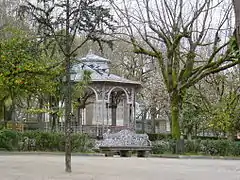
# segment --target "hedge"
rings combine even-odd
[[[199,154],[203,155],[224,156],[240,156],[240,144],[239,142],[222,139],[223,140],[188,140],[184,141],[184,153],[187,154]],[[152,153],[157,154],[161,154],[174,153],[176,146],[176,141],[172,140],[159,140],[161,141],[156,141],[152,143],[153,145]]]
[[[63,133],[51,132],[34,131],[18,132],[10,130],[2,129],[0,132],[0,149],[5,150],[11,151],[15,150],[24,151],[32,151],[30,150],[39,151],[64,151],[65,138]],[[185,140],[184,145],[184,152],[190,154],[216,155],[225,156],[240,156],[240,142],[232,141],[224,139],[218,140],[203,140],[199,139],[197,140]],[[94,145],[94,141],[85,134],[72,134],[72,152],[88,152],[92,151]],[[174,153],[176,148],[176,141],[171,139],[166,136],[157,136],[160,140],[152,142],[153,146],[152,153],[157,154]]]
[[[168,139],[172,139],[172,138],[171,134],[162,134],[158,133],[160,134],[154,133],[148,133],[149,139],[150,141],[154,141]]]
[[[18,132],[10,130],[2,129],[4,130],[0,130],[0,149],[4,150],[13,151],[11,150],[27,151],[31,150],[38,151],[64,151],[65,138],[63,133],[51,132],[34,131]],[[90,152],[93,147],[93,140],[89,138],[86,134],[73,134],[72,137],[72,151],[75,152]]]
[[[171,134],[157,133],[148,133],[149,139],[149,140],[154,141],[168,139],[172,139],[172,135]],[[224,139],[228,139],[226,138],[217,137],[207,136],[193,136],[192,139],[196,139],[207,140],[215,140]]]

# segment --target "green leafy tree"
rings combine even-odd
[[[227,94],[217,103],[212,107],[212,112],[211,112],[209,125],[216,131],[222,133],[231,137],[235,137],[236,133],[240,131],[240,112],[240,105],[239,107],[240,101],[240,94],[235,90],[236,91],[231,91]]]
[[[5,122],[9,120],[15,120],[12,116],[15,110],[17,97],[25,96],[28,94],[52,93],[56,87],[56,83],[52,80],[58,73],[60,69],[55,68],[55,64],[50,62],[52,61],[43,56],[38,46],[38,42],[33,36],[29,36],[29,33],[17,29],[13,27],[5,27],[1,32],[1,34],[4,34],[6,38],[0,40],[0,46],[1,47],[0,54],[0,63],[1,61],[0,70],[0,87],[1,91],[0,95],[1,109],[1,113],[4,117]]]
[[[83,1],[75,0],[57,1],[51,0],[47,1],[43,0],[39,0],[37,4],[35,4],[30,1],[26,1],[25,0],[26,4],[21,6],[21,12],[27,12],[27,18],[32,19],[34,24],[37,29],[39,35],[44,39],[51,39],[56,42],[64,57],[64,63],[63,63],[65,79],[66,84],[65,85],[66,89],[65,94],[65,132],[66,136],[65,147],[65,167],[66,172],[71,172],[71,116],[72,109],[71,105],[72,101],[72,92],[70,74],[70,70],[72,62],[76,53],[78,49],[82,48],[85,43],[90,40],[97,41],[100,46],[102,41],[106,42],[101,35],[108,29],[112,28],[111,24],[112,18],[110,14],[110,10],[107,8],[100,2],[96,0],[87,0]],[[82,41],[75,45],[75,40],[77,36],[81,36],[83,38]]]
[[[182,128],[185,135],[186,135],[190,140],[192,136],[197,136],[199,132],[200,129],[202,129],[202,124],[204,124],[204,119],[206,111],[202,98],[194,88],[189,88],[184,98],[183,102],[181,122],[181,128]]]
[[[236,68],[232,68],[228,71],[216,74],[212,74],[198,83],[193,87],[189,88],[184,99],[183,108],[182,127],[187,135],[191,134],[196,135],[200,133],[204,134],[207,132],[217,136],[223,136],[234,137],[239,130],[239,83],[238,72]]]

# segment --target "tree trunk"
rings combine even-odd
[[[52,112],[50,113],[51,131],[56,131],[58,123],[58,117],[57,113],[59,109],[58,107],[58,103],[59,101],[55,96],[51,96],[49,97],[49,101],[50,107]]]
[[[39,97],[38,100],[39,105],[38,103],[39,109],[43,109],[44,107],[44,102],[42,101],[44,101],[42,97]],[[37,117],[37,121],[40,123],[42,122],[43,117],[43,113],[38,113]]]
[[[236,37],[238,42],[238,46],[240,46],[240,1],[238,0],[233,0],[234,9],[235,13],[235,21],[236,33]]]
[[[51,131],[54,132],[56,131],[57,118],[57,114],[55,113],[51,115],[52,117]]]
[[[65,112],[65,171],[67,172],[71,172],[71,89],[70,72],[70,57],[66,57],[66,95]]]
[[[39,113],[37,116],[37,120],[39,124],[40,128],[40,129],[44,129],[44,118],[43,120],[44,116],[44,113]],[[44,107],[44,101],[42,97],[39,97],[38,101],[39,105],[39,109],[43,109]]]
[[[7,128],[7,114],[6,116],[7,112],[7,109],[4,103],[3,110],[3,115],[4,127]]]
[[[71,60],[71,46],[70,23],[70,1],[68,0],[66,0],[66,24],[65,49],[65,63],[66,83],[66,91],[65,98],[66,96],[65,113],[66,113],[65,116],[65,171],[67,172],[71,172],[71,123],[72,113],[71,115],[72,105],[71,103],[72,99],[72,94],[70,74]]]
[[[180,97],[179,92],[175,90],[176,91],[173,91],[171,96],[170,98],[171,114],[171,123],[172,127],[171,125],[172,137],[175,139],[180,139],[180,133],[179,116],[180,112],[181,96]]]
[[[151,121],[151,133],[156,133],[156,120],[157,112],[156,114],[157,109],[156,111],[156,105],[155,107],[151,107],[150,109]]]
[[[142,116],[142,133],[145,133],[145,126],[147,115],[147,111],[145,108]]]
[[[4,123],[4,101],[2,100],[0,100],[0,122],[2,122],[3,121]]]
[[[13,104],[9,106],[4,105],[4,119],[5,129],[7,127],[7,123],[10,121],[14,121],[12,119],[12,117],[14,110]]]

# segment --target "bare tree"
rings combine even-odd
[[[168,99],[166,89],[164,85],[162,76],[157,67],[156,69],[156,64],[153,58],[145,55],[139,54],[134,53],[131,48],[131,44],[126,43],[122,41],[114,42],[113,50],[109,51],[106,47],[104,50],[105,56],[109,57],[112,61],[112,70],[114,73],[129,79],[141,82],[142,86],[141,91],[138,92],[137,97],[138,102],[141,104],[141,113],[138,114],[137,119],[142,121],[143,126],[143,132],[145,131],[144,124],[146,123],[150,124],[150,121],[145,121],[151,119],[151,132],[155,134],[156,124],[156,119],[168,120],[167,114],[168,110]]]
[[[23,22],[17,20],[17,13],[20,2],[20,0],[0,0],[0,29],[1,31],[4,27],[9,26],[19,27],[23,28]]]
[[[72,110],[71,106],[72,100],[72,95],[71,80],[70,69],[73,57],[78,49],[82,48],[85,43],[90,40],[92,40],[101,43],[103,40],[101,36],[106,29],[111,29],[111,16],[108,9],[104,7],[102,3],[97,0],[87,0],[83,1],[79,0],[61,0],[57,1],[53,0],[38,0],[36,4],[31,1],[25,1],[25,5],[21,5],[21,12],[27,12],[28,14],[27,18],[33,21],[32,27],[35,28],[40,39],[44,41],[47,39],[50,43],[52,39],[52,41],[56,42],[61,51],[64,56],[65,60],[64,60],[66,88],[65,95],[65,162],[66,172],[71,172],[71,120],[72,116],[71,114]],[[82,40],[78,45],[74,44],[76,36],[81,36]]]
[[[180,131],[179,116],[182,106],[182,102],[187,88],[192,86],[203,78],[213,73],[217,73],[240,63],[240,60],[236,56],[235,50],[231,46],[234,40],[230,36],[227,23],[232,11],[231,4],[225,1],[199,0],[149,0],[133,1],[121,0],[119,1],[110,1],[115,13],[118,17],[120,29],[115,38],[120,38],[127,42],[132,44],[135,53],[148,55],[156,59],[169,95],[170,100],[170,104],[172,132],[173,137],[177,139],[180,137]]]
[[[236,36],[238,40],[238,44],[240,45],[240,1],[236,0],[233,0],[233,4],[235,13],[235,22],[236,32]]]

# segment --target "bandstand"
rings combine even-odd
[[[77,62],[73,65],[72,69],[71,80],[74,83],[81,81],[83,77],[83,70],[87,70],[91,72],[91,81],[85,91],[83,96],[82,94],[77,100],[79,104],[78,108],[74,108],[73,115],[72,123],[75,131],[86,133],[93,136],[101,136],[105,131],[117,132],[123,129],[135,129],[136,124],[136,120],[135,118],[136,114],[135,105],[136,93],[141,87],[140,82],[133,81],[110,73],[109,64],[110,66],[111,61],[90,52],[86,57],[81,58],[77,58]]]

